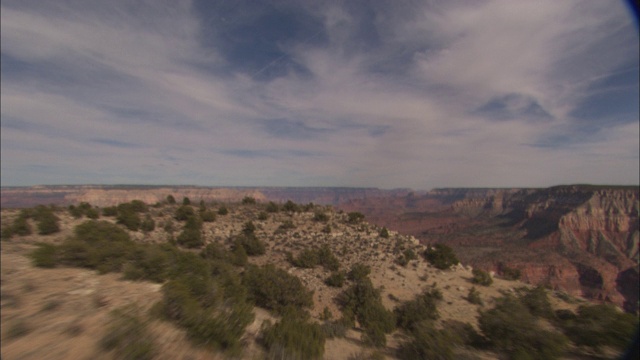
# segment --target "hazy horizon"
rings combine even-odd
[[[149,2],[64,0],[52,2],[6,0],[1,2],[1,36],[0,178],[2,186],[116,184],[172,186],[255,187],[356,187],[428,189],[439,188],[538,188],[566,184],[640,184],[639,40],[637,27],[624,1],[522,1],[500,0],[441,2],[352,1],[348,2],[276,1],[155,1]]]

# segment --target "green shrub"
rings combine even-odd
[[[385,308],[382,304],[379,289],[374,288],[369,278],[365,277],[360,279],[353,285],[338,295],[337,300],[342,307],[344,317],[347,322],[354,323],[356,319],[365,330],[364,339],[369,344],[375,346],[383,346],[387,343],[384,334],[389,333],[395,328],[395,318],[393,313]]]
[[[390,235],[388,229],[385,227],[383,227],[380,232],[379,235],[381,238],[388,239]]]
[[[80,219],[84,214],[82,209],[73,205],[69,205],[68,209],[69,213],[72,217],[76,219]]]
[[[187,197],[183,197],[182,205],[186,206],[191,205],[191,202],[189,198]]]
[[[195,216],[195,212],[193,208],[193,207],[186,205],[182,205],[176,209],[174,216],[175,219],[179,221],[185,221]]]
[[[531,289],[521,289],[519,295],[520,300],[528,309],[532,315],[542,317],[549,319],[553,319],[555,314],[552,308],[546,289],[542,286],[538,286]]]
[[[257,256],[265,254],[266,250],[266,246],[264,242],[260,240],[252,233],[244,233],[236,236],[234,242],[235,246],[242,246],[248,256]]]
[[[332,287],[338,287],[338,288],[343,286],[346,279],[344,272],[334,272],[326,279],[325,280],[325,284]]]
[[[54,245],[43,243],[40,244],[38,244],[38,248],[31,252],[30,256],[34,265],[38,267],[49,268],[54,268],[58,261],[57,256],[57,247]]]
[[[141,221],[140,217],[137,212],[133,211],[129,208],[123,208],[118,210],[117,223],[124,225],[128,229],[132,231],[137,231],[140,227]]]
[[[638,318],[631,314],[621,312],[612,305],[607,304],[605,305],[584,305],[579,307],[575,318],[569,317],[564,321],[562,326],[569,339],[577,345],[593,348],[598,351],[605,346],[610,346],[620,350],[625,349],[631,342],[635,331],[638,326]]]
[[[241,203],[244,205],[251,205],[256,204],[256,199],[250,196],[246,196],[242,199]]]
[[[102,215],[108,217],[113,217],[117,216],[118,212],[118,211],[117,207],[113,206],[109,206],[111,207],[106,207],[102,209]]]
[[[315,212],[314,215],[313,220],[317,222],[327,222],[329,219],[328,215],[326,213],[317,211],[319,212]]]
[[[207,210],[201,213],[201,217],[202,221],[207,222],[214,222],[216,219],[216,215],[213,211],[209,210]]]
[[[33,209],[33,219],[37,222],[38,232],[41,235],[46,235],[56,233],[60,231],[59,221],[60,219],[56,216],[51,208],[41,205],[40,205]]]
[[[370,273],[371,272],[371,268],[367,265],[365,265],[361,263],[357,263],[353,265],[352,266],[347,276],[348,279],[356,282],[367,277]]]
[[[218,215],[219,215],[223,216],[228,214],[228,210],[226,206],[223,205],[219,207],[218,211]]]
[[[318,265],[319,261],[317,252],[313,249],[308,248],[303,250],[303,251],[299,253],[297,258],[293,258],[293,256],[288,256],[288,260],[293,266],[301,268],[313,268]]]
[[[286,271],[269,264],[262,267],[250,266],[243,275],[242,283],[247,287],[251,296],[257,305],[281,313],[287,306],[292,306],[299,309],[310,308],[313,304],[312,292],[308,290],[296,276],[288,274]]]
[[[0,236],[3,241],[11,239],[13,236],[13,230],[11,225],[5,223],[5,226],[2,227],[0,234]]]
[[[177,236],[176,240],[179,245],[189,248],[195,248],[203,246],[204,244],[201,231],[197,229],[186,228]]]
[[[326,338],[345,338],[348,328],[348,324],[342,319],[334,321],[325,321],[321,326]]]
[[[398,327],[408,330],[413,330],[419,322],[430,321],[438,319],[439,315],[437,308],[437,303],[442,300],[442,293],[436,288],[428,289],[419,294],[412,300],[404,302],[394,309]]]
[[[472,272],[473,276],[472,281],[472,283],[484,286],[490,286],[493,282],[491,275],[487,272],[480,269],[473,269]]]
[[[85,215],[90,219],[98,219],[100,216],[100,214],[98,210],[94,208],[90,208],[85,211]]]
[[[567,344],[567,339],[561,334],[545,330],[537,323],[536,319],[520,301],[512,296],[506,296],[497,300],[496,307],[487,311],[481,312],[479,319],[479,326],[485,336],[496,350],[500,351],[512,359],[557,359],[563,354]]]
[[[174,196],[172,195],[168,195],[166,199],[167,203],[171,205],[176,204],[176,201]]]
[[[114,350],[118,359],[122,359],[141,360],[154,358],[156,352],[154,343],[152,337],[147,328],[146,321],[141,318],[137,313],[138,311],[132,308],[116,309],[111,314],[111,322],[105,334],[100,341],[100,345],[104,350],[109,351]]]
[[[164,281],[168,276],[167,271],[169,264],[169,255],[157,245],[148,245],[146,246],[138,246],[136,250],[132,252],[131,259],[129,263],[124,268],[124,278],[132,280],[147,280],[160,283]]]
[[[365,217],[362,213],[358,212],[350,212],[347,214],[348,218],[348,223],[355,224],[359,223],[363,221]]]
[[[76,238],[81,241],[91,244],[99,243],[103,241],[110,242],[130,242],[131,239],[128,233],[121,228],[108,221],[101,221],[89,220],[75,227],[74,232]]]
[[[425,259],[432,265],[437,268],[443,270],[448,270],[451,266],[459,264],[459,261],[456,256],[453,250],[449,247],[443,244],[436,244],[436,245],[425,250],[424,255]]]
[[[286,212],[292,213],[293,212],[300,212],[300,207],[296,204],[290,200],[288,200],[283,206],[283,210]]]
[[[233,306],[215,312],[209,311],[201,311],[198,317],[194,318],[187,326],[187,334],[189,338],[198,344],[218,349],[226,350],[232,354],[240,354],[242,344],[241,339],[245,332],[246,326],[250,324],[254,318],[251,305],[243,303],[238,303]]]
[[[258,213],[257,219],[261,221],[265,221],[268,220],[268,214],[266,212],[262,211]]]
[[[276,213],[280,210],[279,209],[278,205],[271,201],[266,205],[265,210],[270,213]]]
[[[397,354],[400,359],[405,360],[452,360],[456,358],[453,351],[455,345],[455,341],[447,331],[435,329],[431,324],[421,323],[410,334],[410,339],[400,344]]]
[[[25,236],[30,235],[32,234],[32,230],[31,226],[28,222],[27,217],[21,216],[19,216],[19,217],[15,219],[11,227],[11,233],[20,236]]]
[[[479,305],[483,305],[483,302],[480,296],[480,292],[474,287],[472,287],[469,291],[467,296],[466,298],[470,303]]]
[[[507,280],[519,280],[521,276],[521,270],[519,269],[507,267],[508,266],[503,265],[501,268],[502,277]]]
[[[155,221],[151,216],[147,214],[142,222],[140,226],[140,229],[144,232],[150,232],[154,230],[155,228]]]
[[[306,359],[321,359],[324,353],[325,335],[320,325],[314,323],[310,323],[305,319],[301,319],[291,316],[285,316],[278,322],[273,325],[268,321],[263,324],[262,331],[262,342],[268,351],[267,355],[267,359],[297,359],[301,360]]]

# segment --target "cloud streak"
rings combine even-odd
[[[6,0],[1,5],[2,82],[1,139],[3,185],[79,183],[143,183],[219,185],[360,186],[427,188],[449,186],[548,186],[561,183],[639,183],[638,138],[638,37],[624,5],[594,1],[511,1],[503,0],[402,3],[383,1],[316,4],[284,1],[252,6],[243,2],[154,1],[132,4],[126,1],[59,1],[51,3]]]

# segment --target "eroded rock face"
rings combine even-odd
[[[630,310],[637,307],[638,295],[638,254],[640,234],[638,228],[639,191],[637,187],[559,186],[546,189],[435,189],[419,199],[418,205],[436,200],[442,204],[450,204],[446,210],[441,209],[416,211],[406,207],[388,211],[385,216],[379,205],[367,202],[351,209],[361,211],[372,221],[383,224],[392,229],[408,231],[426,243],[445,242],[454,248],[463,262],[499,272],[500,264],[521,270],[523,280],[535,284],[545,284],[571,293],[602,301],[611,301]],[[368,214],[375,214],[372,220]]]

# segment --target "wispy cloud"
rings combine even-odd
[[[596,1],[517,1],[397,2],[391,1],[320,3],[277,1],[250,5],[243,2],[201,1],[71,1],[43,2],[6,0],[1,3],[2,97],[1,115],[2,185],[23,185],[41,183],[151,183],[225,185],[337,185],[428,188],[438,186],[542,186],[568,182],[639,183],[638,138],[638,36],[623,4]]]

